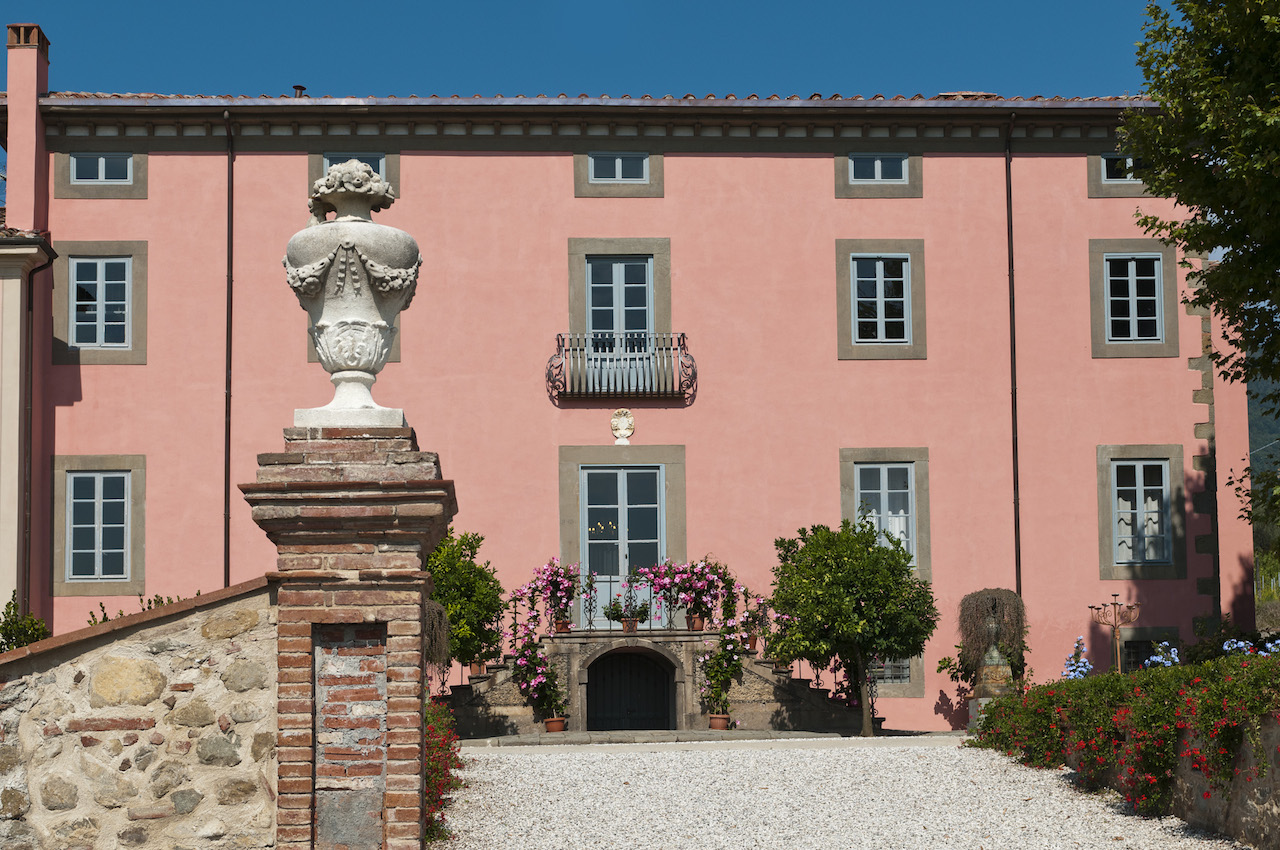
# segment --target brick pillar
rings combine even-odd
[[[420,450],[409,428],[288,428],[284,453],[260,455],[257,483],[241,485],[255,520],[277,546],[279,625],[277,850],[372,848],[418,850],[423,826],[423,730],[425,603],[432,587],[423,561],[444,534],[456,508],[452,481],[441,480],[437,456]]]

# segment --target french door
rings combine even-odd
[[[621,585],[631,569],[656,565],[665,555],[665,536],[663,502],[664,478],[662,465],[629,467],[583,466],[580,470],[582,549],[582,571],[596,574],[597,606],[590,625],[598,628],[610,626],[602,612],[604,605],[623,591]],[[651,624],[658,625],[665,623],[666,611],[660,620],[655,616],[648,588],[641,588],[637,599],[651,602]],[[584,610],[583,624],[587,624]]]

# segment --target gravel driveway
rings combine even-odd
[[[1121,813],[1122,800],[1114,794],[1084,794],[1071,789],[1067,772],[1033,770],[989,751],[957,747],[958,737],[931,738],[835,739],[711,743],[463,748],[466,784],[445,814],[458,839],[447,846],[459,850],[630,850],[779,848],[797,850],[808,848],[965,848],[971,850],[1078,848],[1139,848],[1147,850],[1241,850],[1248,846],[1193,830],[1176,818],[1144,819]]]

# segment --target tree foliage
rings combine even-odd
[[[860,686],[864,736],[873,734],[867,674],[872,659],[907,658],[921,654],[940,617],[929,583],[913,575],[910,555],[897,538],[882,535],[865,516],[855,523],[845,519],[837,531],[821,524],[799,530],[798,537],[775,540],[779,563],[774,567],[774,593],[771,604],[777,614],[777,631],[769,645],[775,659],[785,662],[802,659],[821,669],[839,663]]]
[[[434,583],[432,598],[443,606],[448,619],[449,656],[463,664],[484,660],[492,656],[500,646],[501,638],[500,618],[505,606],[502,586],[489,562],[477,563],[476,558],[484,537],[478,534],[464,533],[458,537],[451,528],[428,558],[428,567]]]
[[[1191,254],[1223,249],[1222,261],[1190,273],[1192,305],[1211,309],[1222,317],[1227,346],[1215,346],[1212,357],[1220,372],[1231,381],[1280,378],[1280,318],[1275,300],[1280,276],[1280,0],[1172,0],[1166,4],[1148,3],[1143,42],[1138,46],[1138,63],[1144,73],[1148,96],[1159,104],[1159,111],[1129,111],[1121,131],[1121,149],[1137,159],[1137,174],[1154,194],[1175,198],[1187,214],[1173,220],[1142,214],[1139,221],[1147,231]],[[1268,409],[1280,408],[1280,390],[1273,385],[1259,392]]]

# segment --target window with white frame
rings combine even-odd
[[[70,183],[75,184],[131,184],[133,179],[133,159],[131,153],[77,153],[70,155]]]
[[[130,471],[77,471],[66,473],[66,581],[128,581],[130,577]]]
[[[583,573],[595,573],[599,606],[596,611],[597,621],[604,622],[601,609],[605,603],[621,592],[621,583],[633,569],[656,565],[665,555],[664,518],[664,468],[656,466],[580,466],[581,521],[582,537],[579,550],[583,553]],[[641,597],[648,602],[647,589]]]
[[[1163,298],[1161,256],[1157,255],[1109,255],[1104,256],[1106,296],[1106,325],[1108,342],[1160,342],[1163,337]]]
[[[914,481],[913,463],[858,463],[855,468],[855,497],[860,513],[864,513],[884,536],[899,539],[914,559],[916,538],[913,480]]]
[[[858,153],[849,155],[849,184],[904,184],[908,182],[908,155],[904,153]]]
[[[1122,154],[1103,154],[1101,158],[1102,178],[1103,183],[1139,183],[1143,182],[1134,174],[1136,168],[1140,167],[1141,162],[1134,157]]]
[[[645,348],[648,336],[653,330],[653,256],[586,256],[587,313],[587,330],[591,336],[593,352],[599,354],[612,353]]]
[[[878,684],[909,684],[911,680],[910,670],[911,664],[911,659],[888,659],[883,661],[876,659],[870,664],[869,671],[871,678]]]
[[[74,348],[96,348],[129,349],[131,342],[131,321],[130,312],[132,259],[128,257],[71,257],[69,261],[71,284],[68,288],[69,296],[69,347]]]
[[[1114,562],[1122,565],[1167,564],[1172,563],[1173,537],[1171,517],[1169,460],[1113,460],[1111,465]]]
[[[910,298],[910,261],[908,256],[875,256],[854,254],[850,258],[853,308],[853,344],[911,343]]]
[[[588,154],[589,170],[589,180],[593,183],[647,183],[649,179],[649,155],[645,153],[623,152],[595,152]]]
[[[387,179],[386,170],[386,156],[381,153],[339,152],[324,153],[323,169],[326,174],[333,165],[341,164],[353,159],[368,165],[383,179]]]

